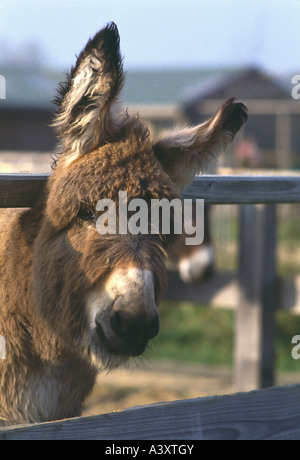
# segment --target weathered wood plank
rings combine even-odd
[[[278,279],[278,286],[277,290],[278,296],[278,306],[279,308],[287,311],[292,314],[299,315],[300,313],[300,276],[293,277],[287,278],[282,278]]]
[[[0,208],[31,207],[35,202],[39,193],[45,185],[49,174],[0,174]]]
[[[247,391],[257,388],[267,387],[273,385],[274,353],[274,315],[277,305],[277,298],[275,290],[276,284],[275,252],[276,242],[275,234],[276,226],[276,208],[274,204],[261,205],[249,205],[241,206],[240,223],[240,245],[239,282],[240,294],[236,318],[235,337],[235,382],[237,391]]]
[[[284,387],[277,387],[245,393],[230,395],[200,398],[142,406],[119,412],[96,416],[77,418],[60,421],[16,427],[0,428],[0,439],[5,440],[70,440],[217,440],[300,440],[300,385],[292,385]]]
[[[182,193],[183,198],[195,198],[204,199],[207,204],[231,204],[268,203],[291,203],[300,202],[300,177],[296,176],[205,176],[197,176],[191,185]],[[0,207],[29,207],[33,205],[39,192],[45,184],[49,174],[0,174]]]
[[[192,183],[182,194],[183,198],[193,198],[204,199],[206,204],[245,204],[268,203],[291,203],[300,202],[300,177],[294,176],[197,176]]]

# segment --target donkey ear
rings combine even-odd
[[[194,176],[207,165],[210,161],[218,156],[218,154],[225,150],[236,134],[247,120],[247,110],[244,104],[240,103],[235,103],[232,97],[224,103],[215,116],[203,123],[195,127],[176,130],[167,133],[153,146],[155,155],[159,160],[167,173],[180,191],[182,190],[192,181]]]
[[[104,142],[104,136],[106,138],[113,134],[113,122],[110,110],[111,105],[115,100],[123,84],[123,68],[120,54],[118,29],[114,23],[110,23],[90,40],[79,56],[75,65],[67,77],[66,82],[61,84],[58,90],[58,95],[54,101],[59,107],[54,119],[53,125],[56,130],[61,143],[61,151],[72,155],[72,159],[85,154]]]

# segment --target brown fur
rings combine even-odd
[[[127,190],[128,199],[176,198],[188,175],[192,177],[208,158],[213,156],[220,146],[229,142],[246,119],[245,107],[230,100],[220,110],[216,116],[201,126],[169,134],[153,146],[147,127],[137,118],[122,117],[113,118],[111,106],[120,90],[123,79],[117,28],[111,23],[96,35],[81,54],[65,85],[61,87],[57,102],[59,106],[54,123],[61,141],[61,154],[48,181],[47,188],[33,208],[28,210],[5,210],[1,212],[0,272],[1,282],[0,334],[6,338],[6,360],[0,360],[0,419],[9,423],[37,422],[75,416],[80,414],[82,402],[92,389],[98,369],[115,367],[143,349],[147,340],[140,338],[141,344],[137,349],[127,336],[111,340],[91,332],[86,304],[87,295],[95,289],[102,289],[116,267],[135,267],[152,272],[154,281],[155,301],[159,303],[165,280],[164,256],[168,245],[173,243],[173,235],[99,235],[95,228],[96,204],[100,198],[110,198],[117,202],[119,190]],[[131,326],[136,323],[150,337],[158,323],[155,316],[144,313],[138,305],[124,305],[125,310],[130,313]],[[83,76],[90,79],[88,86],[86,81],[73,83],[84,66]],[[144,320],[152,323],[152,331],[148,332]],[[116,324],[121,318],[118,310],[113,319]],[[121,317],[122,322],[118,329],[124,328],[125,319]],[[93,69],[94,57],[98,67]]]

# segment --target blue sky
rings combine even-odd
[[[125,58],[125,67],[129,68],[227,66],[240,66],[256,63],[271,71],[283,73],[293,72],[300,73],[300,0],[0,0],[0,61],[10,55],[25,57],[31,43],[33,50],[38,43],[44,62],[60,69],[66,69],[73,63],[75,54],[79,52],[89,37],[111,20],[116,22],[120,30],[122,54]]]

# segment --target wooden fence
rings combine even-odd
[[[81,417],[60,421],[14,427],[0,428],[0,440],[134,440],[176,440],[176,443],[195,444],[195,440],[300,440],[300,385],[291,385],[284,387],[275,387],[263,390],[220,396],[208,397],[142,406],[121,411],[97,416]]]
[[[278,297],[275,259],[276,203],[300,203],[300,176],[202,176],[196,178],[183,194],[183,198],[202,198],[208,204],[241,204],[241,230],[240,266],[236,292],[238,302],[236,327],[235,370],[237,387],[242,391],[273,385],[274,361],[274,313],[278,305]],[[215,397],[149,406],[119,413],[23,427],[0,429],[0,439],[42,438],[61,439],[180,439],[184,438],[195,439],[256,439],[263,438],[275,439],[300,438],[300,385],[290,387],[274,388],[230,396]],[[0,179],[0,207],[29,207],[33,205],[38,194],[47,181],[48,174],[1,174]],[[193,290],[184,286],[176,298],[184,296],[193,300],[203,300],[204,287]],[[173,284],[171,275],[169,291],[171,297],[172,287],[180,286],[177,278]]]

